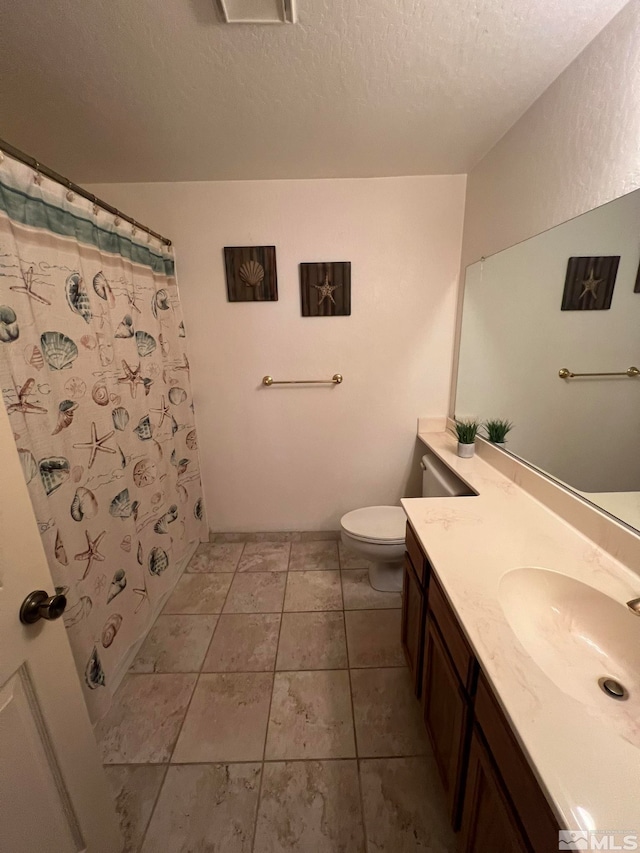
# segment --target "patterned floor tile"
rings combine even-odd
[[[342,596],[340,578],[340,573],[336,571],[308,571],[288,573],[284,611],[319,611],[342,610]]]
[[[276,673],[274,684],[265,758],[269,760],[292,759],[348,758],[355,756],[355,749],[352,712],[349,691],[349,677],[346,669],[337,671],[291,672]]]
[[[338,570],[339,566],[337,545],[335,541],[322,541],[295,542],[291,544],[291,553],[289,565],[289,571],[307,571],[330,570]]]
[[[142,853],[206,853],[251,853],[255,816],[258,802],[261,768],[259,763],[238,764],[209,764],[170,766],[142,849]]]
[[[375,669],[351,669],[351,683],[358,753],[359,757],[413,756],[428,753],[429,749],[420,706],[415,697],[408,670],[400,667]]]
[[[122,853],[137,853],[142,842],[158,794],[166,773],[166,765],[112,765],[103,767],[115,798],[116,809],[125,846]]]
[[[197,678],[196,674],[128,674],[114,697],[113,705],[107,714],[95,727],[96,738],[101,749],[104,763],[109,764],[140,763],[161,763],[168,762],[188,706]]]
[[[262,761],[268,718],[273,676],[269,673],[225,673],[221,674],[204,674],[200,677],[172,757],[172,763],[256,761]]]
[[[186,570],[189,573],[234,572],[238,563],[244,547],[244,543],[228,543],[224,544],[202,543],[197,549]]]
[[[229,591],[223,611],[225,613],[265,613],[282,612],[286,581],[287,573],[261,572],[236,574]]]
[[[224,604],[229,588],[233,579],[233,574],[186,574],[182,575],[164,607],[163,613],[184,614],[211,614],[220,613]]]
[[[357,610],[345,612],[345,617],[350,666],[355,668],[366,667],[386,667],[406,665],[401,643],[401,610]]]
[[[159,616],[149,632],[130,669],[131,672],[143,673],[164,672],[199,672],[218,620],[216,615],[163,615]]]
[[[321,612],[283,613],[276,668],[276,670],[286,670],[340,669],[347,667],[347,656],[343,613],[339,611]]]
[[[233,672],[270,671],[274,669],[280,628],[280,614],[223,614],[220,618],[210,647],[203,666],[203,672]]]
[[[254,853],[280,853],[285,850],[303,853],[364,853],[364,842],[357,763],[353,760],[281,762],[265,764],[255,841]]]
[[[237,570],[239,572],[286,572],[288,568],[291,543],[275,542],[246,543]]]

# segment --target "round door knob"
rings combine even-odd
[[[20,609],[19,615],[20,621],[24,624],[33,624],[42,618],[51,621],[61,617],[66,607],[67,601],[66,597],[61,594],[55,594],[52,596],[48,596],[47,592],[42,590],[36,590],[29,594],[23,602]]]

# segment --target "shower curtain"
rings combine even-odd
[[[133,646],[140,640],[198,541],[206,537],[188,359],[172,254],[160,242],[135,229],[13,159],[5,156],[0,164],[0,384],[54,582],[69,599],[64,619],[93,720],[106,712],[117,680]]]

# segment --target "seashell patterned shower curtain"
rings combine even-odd
[[[160,243],[124,224],[116,225],[113,217],[7,156],[0,164],[0,384],[54,582],[69,599],[64,620],[93,720],[104,714],[132,649],[146,631],[200,538],[207,538],[185,336],[172,256]]]

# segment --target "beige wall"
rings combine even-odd
[[[640,0],[632,0],[591,43],[472,171],[469,176],[464,229],[463,266],[496,252],[639,187],[640,183]]]
[[[415,433],[417,417],[446,413],[452,358],[457,279],[459,267],[465,188],[464,175],[378,179],[102,185],[91,190],[174,240],[189,345],[207,510],[212,530],[337,529],[342,513],[367,504],[396,503],[403,494],[418,494],[420,483]],[[273,303],[227,303],[222,254],[224,245],[276,244],[280,301]],[[352,317],[339,318],[301,318],[297,263],[349,259],[352,264]],[[329,377],[339,371],[346,377],[341,387],[261,388],[260,378],[268,372],[277,378]]]

